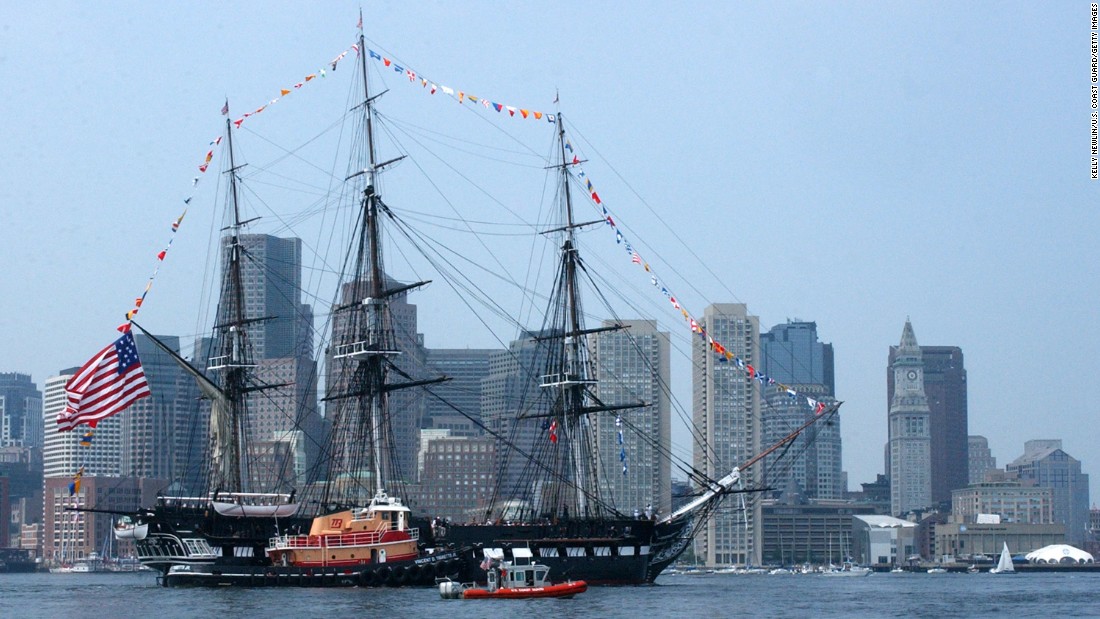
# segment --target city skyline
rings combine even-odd
[[[684,306],[697,313],[710,302],[745,302],[766,326],[799,317],[816,321],[823,339],[836,347],[836,397],[843,401],[845,465],[851,487],[880,471],[887,405],[882,369],[883,349],[895,341],[898,322],[910,314],[927,344],[957,346],[967,353],[970,432],[984,436],[1001,463],[1032,437],[1062,437],[1089,470],[1095,404],[1080,405],[1071,393],[1097,372],[1090,345],[1100,340],[1095,322],[1097,246],[1088,235],[1098,222],[1088,170],[1088,4],[1004,5],[849,7],[694,6],[687,11],[565,4],[563,14],[509,14],[506,28],[498,6],[476,2],[464,7],[389,7],[364,13],[372,43],[441,80],[548,110],[557,88],[563,112],[592,144],[590,169],[605,201],[670,276]],[[321,66],[350,41],[358,5],[303,18],[291,4],[272,4],[245,24],[211,4],[183,7],[116,6],[93,9],[74,2],[39,7],[5,6],[0,12],[7,33],[3,65],[18,75],[12,95],[0,103],[20,150],[5,173],[0,243],[25,259],[3,282],[17,293],[0,313],[0,329],[9,335],[0,368],[29,374],[39,387],[61,368],[80,363],[106,343],[150,273],[202,155],[225,121],[218,113],[227,95],[234,110],[264,100],[302,72]],[[142,311],[142,325],[192,339],[210,203],[195,200]],[[464,327],[467,318],[422,310],[420,330],[439,348],[489,348],[500,343]],[[450,122],[453,107],[395,80],[385,101],[421,126]],[[670,334],[677,400],[690,402],[689,335],[659,297],[651,313]],[[262,116],[286,125],[300,121],[318,98],[341,95],[342,68]],[[612,266],[623,260],[614,243],[594,232],[582,240]],[[421,308],[458,306],[438,286],[415,298]],[[653,296],[626,261],[623,280],[640,299]],[[487,121],[539,144],[544,134],[492,118]],[[79,85],[75,101],[54,97],[58,83]],[[411,193],[393,201],[412,207],[433,201]],[[687,457],[682,430],[673,429],[678,456]],[[523,205],[527,189],[519,188],[506,201]],[[168,22],[177,34],[166,42],[158,25]],[[616,170],[638,186],[614,186]],[[81,131],[64,130],[57,117],[77,122]],[[59,283],[77,303],[57,301]],[[901,230],[911,252],[897,252]],[[583,24],[564,17],[584,10]],[[146,80],[151,69],[171,78]]]

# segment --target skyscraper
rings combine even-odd
[[[790,480],[794,480],[806,498],[821,499],[841,499],[846,489],[842,473],[840,419],[838,415],[827,423],[816,425],[798,437],[785,453],[769,455],[764,462],[762,483],[778,492],[786,490]],[[766,375],[828,405],[834,402],[833,349],[831,344],[819,342],[815,322],[789,321],[773,328],[760,336],[762,358]],[[765,391],[764,405],[761,411],[763,447],[774,444],[810,419],[814,413],[803,398],[793,398],[784,390],[770,388]]]
[[[127,409],[117,415],[121,442],[119,475],[168,480],[178,480],[185,486],[174,490],[180,493],[197,486],[203,472],[200,465],[206,439],[205,426],[199,421],[198,390],[194,381],[169,354],[155,345],[149,336],[136,332],[134,338],[151,393],[150,397],[138,400]],[[179,337],[162,335],[155,338],[179,355]],[[95,445],[100,438],[98,430],[93,440]],[[80,427],[71,434],[81,432]]]
[[[818,338],[816,322],[798,321],[789,321],[775,326],[766,333],[760,335],[761,350],[763,354],[764,371],[768,376],[788,385],[820,385],[826,388],[825,395],[835,396],[834,360],[832,344],[820,342]]]
[[[923,387],[929,410],[929,425],[930,431],[932,502],[946,508],[950,505],[952,491],[966,486],[969,480],[967,389],[967,377],[962,350],[953,346],[920,346],[923,368]],[[894,376],[891,372],[888,376],[888,397],[891,402],[894,394]],[[891,347],[889,364],[893,365],[898,352],[896,347]]]
[[[417,474],[417,456],[419,449],[419,432],[424,416],[425,399],[420,389],[394,389],[386,394],[390,436],[381,438],[384,445],[392,442],[392,451],[383,455],[378,467],[385,483],[391,488],[400,481],[414,481]],[[407,286],[385,275],[382,288],[387,291],[398,291],[389,295],[386,307],[389,315],[383,319],[386,340],[382,344],[399,353],[386,356],[396,370],[389,370],[392,377],[389,384],[413,381],[430,377],[423,345],[423,336],[417,332],[417,306],[408,302]],[[362,340],[365,327],[363,313],[343,311],[333,315],[331,341],[335,344],[326,351],[326,422],[336,426],[336,415],[370,415],[369,411],[357,411],[363,386],[355,384],[354,372],[359,362],[353,357],[339,357],[336,353],[341,346]],[[333,448],[337,475],[352,475],[361,480],[364,495],[357,500],[367,501],[377,488],[375,481],[365,482],[374,472],[370,469],[355,468],[369,466],[370,445],[364,444],[365,427],[371,423],[369,418],[361,421],[364,427],[355,427],[357,423],[348,418],[349,424],[341,424],[343,436],[333,436],[329,444]],[[341,307],[348,308],[364,304],[367,287],[366,280],[344,283],[341,293]],[[370,346],[380,345],[371,341]]]
[[[985,481],[986,472],[997,468],[996,462],[996,458],[992,456],[986,437],[982,436],[973,435],[968,437],[968,479],[970,484],[974,484],[981,483]]]
[[[45,382],[43,413],[44,421],[51,429],[45,436],[43,460],[45,478],[72,478],[82,466],[86,476],[100,476],[117,477],[121,475],[123,449],[121,436],[122,414],[117,414],[100,421],[95,429],[91,446],[81,446],[80,442],[88,428],[84,424],[69,432],[56,432],[56,421],[58,414],[64,410],[67,402],[65,386],[69,379],[78,371],[78,366],[61,371],[57,376],[47,378]]]
[[[489,372],[482,381],[482,421],[496,439],[495,451],[502,460],[499,476],[500,496],[526,498],[531,504],[535,503],[535,491],[523,471],[530,466],[523,456],[516,453],[512,446],[529,453],[537,440],[546,436],[546,431],[542,427],[550,407],[549,399],[539,384],[547,364],[547,347],[538,345],[536,339],[550,332],[527,332],[521,334],[520,338],[512,342],[507,350],[495,351],[490,354]]]
[[[692,337],[693,386],[693,422],[703,436],[703,444],[693,447],[693,466],[707,476],[715,480],[729,474],[731,470],[759,452],[761,444],[761,396],[754,382],[745,371],[709,349],[708,343],[699,337]],[[751,492],[730,495],[708,521],[697,539],[697,555],[703,556],[707,565],[761,564],[760,502]],[[751,365],[761,365],[759,325],[758,317],[749,315],[745,304],[713,304],[705,308],[700,325],[710,337],[724,346],[726,350]],[[741,473],[744,487],[753,488],[759,485],[757,466]]]
[[[240,262],[244,318],[250,321],[246,327],[252,362],[254,383],[265,387],[250,394],[247,399],[249,444],[248,462],[249,488],[258,491],[270,491],[296,485],[298,474],[306,465],[304,461],[291,466],[277,453],[285,449],[288,440],[296,445],[290,452],[296,453],[302,448],[309,463],[316,462],[321,430],[321,421],[317,405],[317,364],[313,354],[313,314],[311,305],[303,303],[301,291],[301,240],[297,238],[282,238],[264,234],[245,234],[238,237],[243,258]],[[219,325],[231,322],[223,314],[231,305],[224,301],[234,292],[225,288],[219,308]],[[227,288],[232,278],[222,277]],[[228,241],[224,251],[230,252]]]
[[[1080,546],[1084,543],[1089,520],[1089,475],[1081,473],[1081,462],[1062,451],[1062,440],[1033,440],[1025,442],[1025,453],[1005,467],[1007,472],[1015,475],[1021,480],[1029,480],[1039,487],[1050,488],[1053,492],[1053,515],[1055,523],[1064,523],[1067,543]]]
[[[931,484],[931,443],[930,412],[923,388],[923,376],[924,368],[921,351],[909,320],[905,324],[899,346],[891,352],[892,361],[890,367],[894,388],[889,407],[889,469],[891,496],[891,514],[901,516],[915,509],[923,509],[932,505]]]
[[[623,329],[599,332],[592,340],[599,399],[606,403],[646,403],[645,407],[598,414],[595,418],[597,452],[604,497],[623,513],[631,513],[635,509],[644,510],[648,505],[665,514],[671,510],[671,432],[669,384],[670,344],[668,332],[658,331],[656,321],[650,320],[604,321],[605,328],[621,323]]]
[[[30,375],[15,373],[0,373],[0,447],[16,446],[34,448],[36,455],[40,455],[44,436],[44,429],[42,411],[42,393],[32,381]]]
[[[489,349],[426,349],[427,360],[432,372],[447,376],[452,380],[430,387],[431,395],[426,397],[424,428],[447,429],[453,437],[475,437],[483,434],[482,430],[472,419],[481,422],[482,381],[489,373],[490,355],[496,351]]]

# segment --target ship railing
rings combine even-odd
[[[385,531],[373,531],[342,534],[326,535],[322,536],[316,535],[287,535],[269,538],[269,548],[276,549],[307,549],[353,547],[381,543]],[[408,529],[404,532],[409,533],[409,538],[414,541],[419,539],[419,529]]]

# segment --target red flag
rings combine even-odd
[[[558,425],[557,420],[552,420],[549,430],[549,439],[551,442],[556,444],[558,441],[557,431]]]
[[[120,412],[137,400],[149,396],[150,392],[132,334],[128,332],[94,356],[80,368],[66,384],[67,407],[57,417],[58,431],[68,431],[83,423],[94,426],[95,422]]]

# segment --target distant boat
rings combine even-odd
[[[942,574],[947,572],[948,571],[944,568],[939,567],[935,567],[927,570],[928,575],[929,574]]]
[[[839,567],[835,566],[823,572],[824,576],[841,576],[846,577],[867,576],[873,571],[867,567],[854,565],[852,562],[845,561],[843,565]]]
[[[1011,556],[1006,542],[1004,542],[1002,551],[996,567],[990,569],[990,573],[995,574],[1012,574],[1016,573],[1013,565]]]

